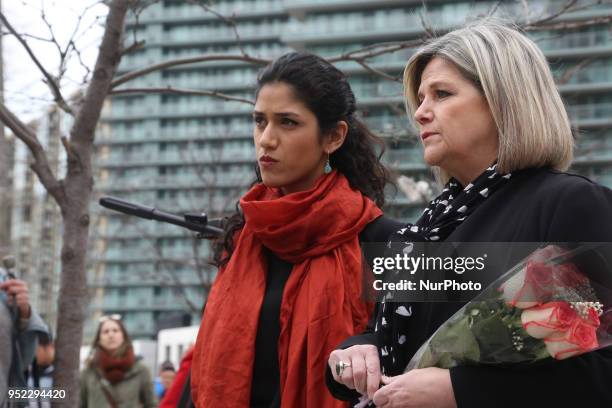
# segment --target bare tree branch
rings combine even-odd
[[[171,259],[165,256],[161,247],[157,242],[157,237],[150,235],[136,224],[135,228],[141,231],[143,236],[156,255],[155,268],[162,267],[162,268],[174,283],[174,288],[181,292],[181,298],[190,310],[197,313],[202,308],[195,305],[189,298],[186,291],[186,286],[172,267],[174,265],[192,267],[191,263],[186,259],[182,258],[176,259]],[[168,287],[157,275],[157,279],[164,286]],[[194,240],[196,238],[190,237]]]
[[[65,204],[66,198],[62,182],[58,181],[53,174],[48,162],[46,154],[35,133],[9,110],[4,104],[0,103],[0,121],[10,128],[14,135],[25,143],[32,154],[34,160],[31,166],[32,170],[36,173],[44,187],[60,206]]]
[[[108,94],[119,95],[117,94],[140,93],[159,93],[182,94],[209,96],[230,101],[235,101],[252,105],[255,105],[254,101],[226,94],[216,91],[174,88],[169,86],[164,88],[133,88],[113,90]]]
[[[592,5],[588,5],[577,7],[578,0],[569,0],[558,10],[548,15],[531,22],[527,21],[527,23],[523,25],[523,29],[534,29],[546,24],[566,13],[588,8],[593,6]],[[529,7],[528,3],[524,0],[523,5],[527,8],[525,12],[527,19],[529,14]]]
[[[192,249],[196,266],[196,270],[200,279],[201,286],[205,289],[207,294],[209,293],[212,286],[212,278],[210,272],[208,273],[205,280],[202,272],[207,270],[206,266],[201,261],[202,258],[200,254],[199,248],[196,241],[194,239],[192,242]],[[208,270],[210,271],[210,267]]]
[[[217,55],[206,54],[197,56],[185,58],[168,60],[161,63],[155,64],[145,68],[127,73],[115,79],[111,84],[111,88],[115,88],[120,85],[134,79],[156,71],[180,65],[190,64],[209,61],[241,61],[253,64],[262,65],[269,64],[270,60],[241,55],[215,54]]]
[[[360,59],[367,59],[382,55],[396,52],[404,49],[416,47],[422,45],[423,41],[422,39],[416,39],[414,40],[376,44],[368,46],[338,55],[326,58],[330,63],[334,63],[342,61]]]
[[[43,42],[52,43],[53,41],[52,39],[39,36],[27,33],[18,33],[18,35],[24,38],[31,38],[31,39]],[[5,31],[2,31],[1,34],[3,36],[13,35],[13,33]]]
[[[74,161],[78,160],[78,158],[74,151],[74,150],[70,144],[69,140],[64,136],[63,135],[60,139],[65,151],[67,155],[68,161]]]
[[[43,21],[47,28],[51,37],[51,41],[55,46],[60,56],[60,66],[62,66],[65,55],[55,36],[54,31],[51,24],[47,19],[44,7],[43,1],[41,0],[41,8],[40,12],[42,21]],[[61,77],[61,68],[60,73],[59,77]]]
[[[427,7],[426,1],[422,0],[422,11],[419,12],[419,16],[422,28],[424,29],[426,39],[427,38],[434,38],[436,37],[436,33],[432,26],[429,22],[426,21],[426,16],[428,12]]]
[[[400,82],[401,84],[401,80],[399,77],[395,77],[377,69],[372,67],[368,64],[362,59],[353,59],[353,60],[364,68],[369,72],[373,74],[381,77],[387,80],[395,82]]]
[[[612,22],[612,14],[607,16],[602,16],[591,19],[585,21],[563,22],[535,25],[528,25],[522,27],[525,31],[544,30],[570,30],[605,24]]]
[[[525,18],[525,22],[528,26],[531,22],[530,21],[530,14],[531,9],[528,0],[521,0],[521,6],[522,6]]]
[[[78,49],[74,43],[75,42],[71,40],[72,48],[75,53],[77,56],[80,65],[84,68],[86,72],[83,77],[82,82],[83,84],[86,83],[87,79],[91,73],[91,69],[84,62],[82,58],[81,52]]]
[[[44,68],[27,43],[16,31],[4,15],[0,10],[0,20],[15,37],[25,50],[46,79],[46,82],[53,93],[55,102],[66,112],[72,115],[75,115],[72,109],[67,103],[62,95],[57,82]]]
[[[146,42],[145,40],[136,40],[135,38],[133,43],[127,47],[123,48],[121,51],[122,56],[123,56],[139,49],[143,48]]]
[[[487,13],[487,16],[493,16],[497,11],[502,2],[503,1],[499,0],[492,6],[490,8]]]
[[[209,12],[214,15],[221,20],[231,28],[233,32],[236,39],[237,44],[240,50],[242,55],[248,56],[243,47],[240,35],[239,35],[236,22],[233,18],[227,17],[216,11],[209,6],[205,4],[200,1],[194,0],[187,0],[188,3],[194,5],[201,7],[204,11]]]
[[[557,84],[560,85],[567,84],[572,77],[574,75],[580,71],[593,62],[593,58],[587,58],[574,66],[566,70],[557,80]]]

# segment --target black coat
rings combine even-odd
[[[546,169],[531,169],[516,173],[506,185],[481,204],[445,241],[452,242],[612,242],[612,191],[583,177]],[[501,408],[510,407],[612,407],[612,349],[608,348],[560,361],[547,361],[514,369],[477,366],[450,368],[452,384],[458,408],[491,407]],[[460,302],[444,303],[422,303],[414,305],[410,324],[409,349],[412,355],[433,333],[442,324],[465,304]],[[361,335],[350,338],[339,347],[344,348],[357,344],[377,344],[376,335],[369,331]],[[333,394],[342,399],[352,398],[356,395],[333,380],[328,369],[328,385]],[[604,271],[604,281],[612,280],[612,268]],[[514,263],[520,258],[507,260]]]

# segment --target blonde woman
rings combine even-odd
[[[565,173],[572,160],[573,139],[568,118],[545,57],[535,44],[519,31],[496,22],[487,21],[470,24],[433,41],[414,54],[407,64],[404,77],[405,94],[409,113],[419,131],[424,149],[424,159],[434,170],[445,187],[417,222],[391,236],[391,241],[506,242],[612,242],[612,191],[580,176]],[[404,374],[405,366],[418,349],[464,302],[408,304],[378,304],[375,329],[346,341],[329,357],[328,386],[337,398],[346,400],[365,394],[379,407],[471,407],[612,407],[612,389],[608,386],[612,375],[612,351],[606,349],[555,362],[548,361],[522,370],[479,366],[446,369],[434,368],[416,369]]]

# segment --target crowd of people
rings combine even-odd
[[[517,368],[480,366],[434,367],[404,371],[415,351],[466,302],[372,303],[363,298],[369,257],[363,255],[363,245],[372,242],[612,242],[612,191],[585,178],[567,172],[572,160],[574,138],[565,108],[544,55],[526,35],[495,20],[469,24],[428,42],[408,60],[403,80],[407,111],[419,133],[426,161],[442,187],[418,220],[392,220],[381,211],[392,176],[382,163],[384,144],[357,115],[357,101],[345,74],[321,57],[301,52],[287,53],[262,70],[258,76],[253,113],[253,134],[257,163],[252,186],[238,203],[236,213],[225,221],[223,234],[217,241],[214,259],[219,270],[207,300],[196,344],[178,368],[163,363],[155,386],[149,370],[135,357],[131,341],[120,319],[107,316],[100,321],[90,356],[81,375],[81,407],[157,407],[191,407],[308,408],[358,406],[439,408],[541,406],[572,407],[612,407],[612,350],[607,347],[564,360]],[[52,369],[52,339],[28,304],[27,289],[22,281],[10,280],[0,285],[13,306],[1,308],[0,324],[15,330],[0,332],[0,386],[15,383],[13,366],[25,368],[35,354],[34,337],[42,338],[27,383],[42,386]],[[10,345],[20,343],[18,359]]]

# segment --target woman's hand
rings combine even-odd
[[[373,345],[356,345],[343,350],[334,350],[330,355],[328,363],[333,375],[335,381],[355,390],[361,394],[367,395],[371,400],[379,387],[381,380],[381,374],[379,357],[377,347]],[[350,367],[345,367],[339,376],[335,369],[338,362],[350,363]]]
[[[385,385],[377,391],[374,395],[373,401],[377,407],[386,408],[410,408],[414,407],[425,408],[456,408],[456,403],[450,377],[450,370],[432,367],[431,368],[417,369],[412,370],[407,373],[393,377],[382,377],[382,381]]]

